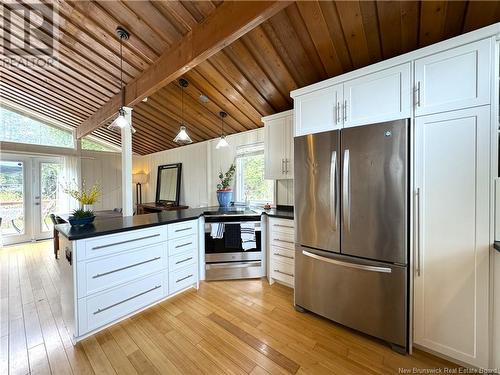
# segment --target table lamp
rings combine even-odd
[[[142,204],[142,184],[146,183],[147,181],[148,176],[147,174],[143,172],[138,172],[140,173],[133,174],[133,181],[136,185],[136,203],[138,204]]]

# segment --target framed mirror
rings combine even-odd
[[[172,164],[162,165],[158,166],[156,196],[156,204],[177,206],[179,205],[180,193],[181,175],[182,163],[176,163]]]

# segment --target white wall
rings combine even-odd
[[[98,182],[102,190],[102,195],[94,206],[94,210],[109,210],[115,208],[120,208],[122,204],[121,197],[121,154],[117,153],[101,152],[82,151],[81,162],[81,180],[85,182],[87,188]]]
[[[264,141],[264,130],[258,129],[227,136],[227,140],[230,146],[220,150],[215,149],[218,139],[198,143],[152,154],[135,159],[133,167],[134,173],[143,171],[149,174],[149,181],[143,189],[143,201],[155,201],[157,170],[158,165],[173,163],[182,163],[182,174],[180,203],[193,207],[212,205],[217,205],[216,191],[217,177],[220,170],[226,171],[234,161],[238,147]]]

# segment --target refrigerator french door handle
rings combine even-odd
[[[337,193],[336,189],[337,183],[337,152],[333,150],[331,154],[330,173],[330,220],[332,224],[334,231],[337,231]]]
[[[342,199],[343,217],[343,221],[347,230],[350,231],[350,165],[349,167],[350,159],[350,153],[349,149],[344,149],[343,171],[342,192],[343,201]]]
[[[305,250],[302,250],[302,255],[318,260],[344,267],[352,268],[366,271],[384,273],[392,273],[391,268],[387,267],[382,267],[365,265],[354,263],[346,262],[342,261],[321,256]]]
[[[416,267],[417,276],[420,277],[421,271],[421,266],[420,233],[420,188],[417,188],[415,193],[416,203],[416,227],[415,240],[416,244],[415,249],[416,249],[416,253],[417,269]]]

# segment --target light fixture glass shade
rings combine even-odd
[[[186,128],[185,126],[181,126],[179,132],[173,141],[179,144],[189,144],[193,142],[187,133]]]
[[[137,183],[144,184],[147,182],[148,176],[147,174],[143,172],[141,172],[133,174],[133,183]]]
[[[121,129],[130,126],[129,122],[128,121],[125,117],[125,113],[123,109],[122,108],[119,110],[119,114],[118,116],[108,127],[108,129],[114,129],[118,128]]]
[[[228,141],[227,143],[225,135],[222,135],[219,140],[216,146],[216,149],[224,148],[229,146]]]

